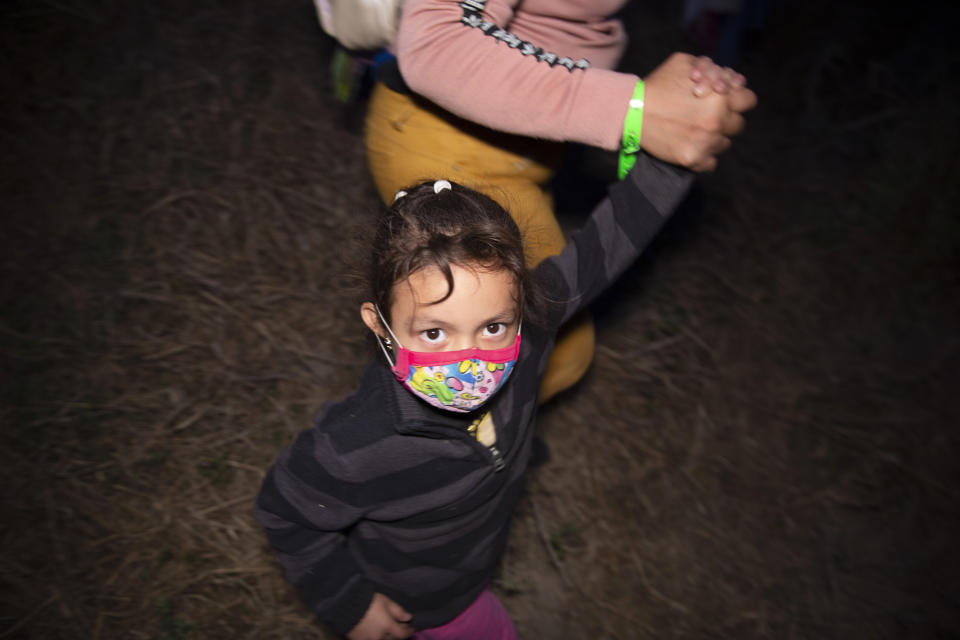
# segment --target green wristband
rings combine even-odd
[[[636,161],[636,155],[640,149],[644,104],[644,82],[640,79],[636,85],[624,122],[623,133],[618,165],[618,179],[623,179],[634,165]]]

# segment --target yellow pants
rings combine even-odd
[[[558,254],[565,245],[565,239],[555,217],[552,198],[545,188],[562,156],[562,145],[497,132],[456,117],[420,97],[396,93],[378,82],[373,91],[366,120],[365,141],[368,162],[377,189],[383,201],[389,205],[398,190],[428,180],[447,179],[475,189],[491,197],[507,210],[517,223],[523,235],[528,266],[534,266],[548,256]],[[541,403],[576,383],[585,373],[593,357],[595,336],[592,320],[585,312],[573,320],[561,332],[540,389]]]

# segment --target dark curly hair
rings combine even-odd
[[[393,286],[426,266],[439,268],[448,283],[447,295],[431,303],[440,303],[451,295],[454,287],[451,264],[490,270],[505,270],[512,275],[517,286],[517,305],[522,319],[536,323],[539,305],[539,290],[525,264],[522,235],[517,225],[507,212],[492,199],[476,191],[452,182],[450,188],[434,192],[434,182],[425,182],[405,190],[405,194],[395,200],[377,224],[368,271],[369,294],[389,321]]]

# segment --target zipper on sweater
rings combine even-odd
[[[498,448],[494,445],[489,445],[488,449],[492,455],[495,469],[495,472],[501,472],[505,467],[505,463],[502,455]]]
[[[490,417],[490,413],[486,412],[481,416],[473,420],[466,431],[470,438],[480,446],[486,448],[489,452],[493,461],[495,472],[499,472],[505,468],[505,464],[502,454],[496,445],[498,441],[495,430],[488,431],[495,428]],[[486,432],[482,427],[489,422]],[[485,440],[491,440],[491,444],[486,444]]]

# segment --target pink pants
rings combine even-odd
[[[441,626],[419,631],[413,635],[413,640],[518,640],[518,635],[511,619],[500,601],[487,589],[466,609],[454,619]]]

